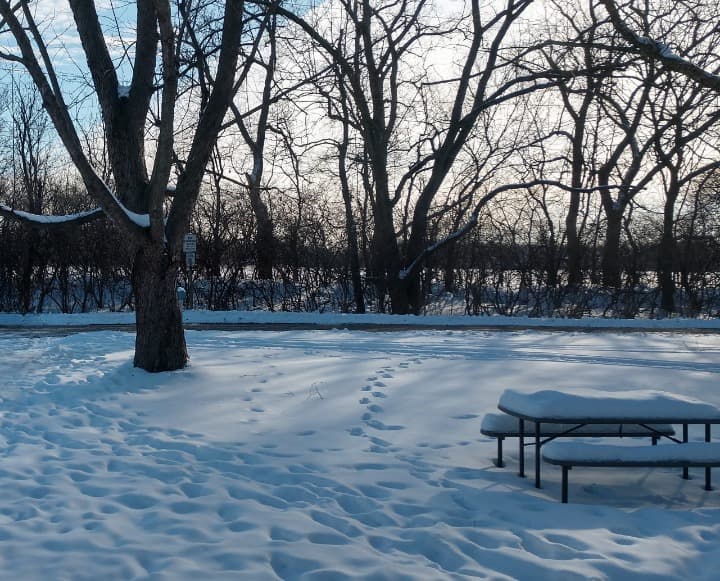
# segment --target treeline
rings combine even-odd
[[[582,284],[568,286],[566,238],[562,221],[553,218],[541,201],[516,194],[492,201],[484,210],[479,226],[450,246],[441,249],[426,262],[421,275],[426,314],[512,315],[570,317],[595,316],[625,317],[666,316],[657,277],[663,224],[657,213],[635,208],[626,222],[620,253],[622,284],[618,287],[605,286],[602,265],[604,224],[598,211],[595,223],[587,222],[583,231]],[[342,208],[329,190],[303,201],[304,210],[300,216],[281,206],[273,217],[277,247],[272,279],[260,279],[257,268],[254,215],[244,191],[227,191],[221,197],[206,189],[194,215],[192,230],[198,237],[197,261],[191,269],[183,265],[178,285],[183,306],[214,310],[357,311],[358,302],[352,279]],[[132,256],[116,229],[106,220],[98,220],[74,229],[34,229],[12,221],[0,221],[0,310],[7,312],[78,312],[133,310],[135,301],[132,290]],[[686,200],[674,225],[677,253],[673,256],[676,314],[684,316],[716,316],[720,310],[720,198],[714,188]],[[370,311],[384,310],[368,263],[372,230],[358,215],[361,232],[362,303]],[[81,211],[82,197],[80,186],[67,179],[58,183],[48,179],[43,204],[66,212]],[[452,233],[456,220],[443,213],[432,222],[430,229],[439,239]]]

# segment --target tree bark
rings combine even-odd
[[[346,157],[349,144],[348,133],[348,125],[345,123],[343,138],[339,148],[339,175],[345,213],[345,227],[347,239],[349,263],[356,313],[362,314],[366,311],[361,274],[357,228],[352,206],[352,196],[347,175]]]
[[[176,293],[176,285],[179,263],[171,258],[164,249],[153,244],[147,244],[139,249],[135,257],[133,269],[133,287],[136,299],[136,337],[134,365],[150,372],[156,372],[183,368],[187,364],[188,356],[182,322],[182,316]]]
[[[602,257],[603,284],[607,287],[612,288],[619,288],[621,285],[621,275],[622,271],[620,263],[620,243],[622,224],[622,210],[613,210],[606,213],[607,225]]]
[[[266,205],[261,198],[259,181],[248,175],[248,191],[252,209],[256,220],[256,237],[255,241],[256,255],[256,265],[257,277],[261,280],[272,280],[276,254],[277,245],[274,233],[274,227],[273,222]]]
[[[666,313],[673,313],[675,309],[675,296],[676,288],[673,276],[676,252],[676,243],[673,230],[674,226],[674,210],[678,193],[677,188],[671,187],[666,194],[666,200],[664,205],[663,228],[659,249],[658,262],[658,277],[661,293],[661,308]],[[677,184],[677,179],[672,179],[673,185]]]

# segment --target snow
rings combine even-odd
[[[541,425],[542,435],[550,435],[567,434],[571,432],[574,436],[586,434],[599,435],[615,435],[622,436],[637,435],[651,435],[652,431],[642,425],[633,423],[625,424],[614,423],[610,424],[595,423],[580,426],[576,423],[565,424],[561,423],[545,423]],[[519,436],[519,426],[518,419],[505,413],[491,413],[484,414],[481,424],[481,431],[489,435],[515,434]],[[652,430],[672,435],[673,431],[670,424],[651,424]],[[531,421],[526,421],[524,425],[526,437],[532,437],[537,425]]]
[[[506,389],[498,401],[499,407],[505,411],[530,418],[542,418],[548,420],[572,421],[578,419],[586,419],[606,422],[644,419],[648,422],[671,422],[683,419],[698,421],[706,420],[720,423],[720,408],[699,400],[661,391],[632,389],[624,392],[612,393],[582,389],[575,390],[571,393],[554,390],[543,390],[529,394],[512,389]]]
[[[182,312],[185,324],[242,325],[260,325],[275,324],[349,328],[357,326],[421,327],[476,328],[542,328],[559,329],[677,331],[720,331],[720,319],[690,319],[676,318],[654,319],[621,319],[599,318],[569,319],[492,316],[435,315],[427,316],[371,314],[349,314],[306,312],[230,311],[213,311],[190,310]],[[134,325],[136,315],[131,312],[103,312],[70,314],[55,313],[27,314],[0,313],[0,327],[5,326],[41,327],[45,326]]]
[[[58,224],[75,221],[92,215],[98,212],[98,209],[95,209],[78,213],[63,215],[50,215],[36,214],[15,209],[0,203],[0,209],[8,213],[13,214],[19,218],[24,220],[41,224]]]
[[[696,463],[720,463],[720,442],[692,442],[682,445],[672,444],[653,446],[635,446],[591,444],[562,441],[553,441],[542,448],[542,453],[545,458],[568,462],[577,462],[579,466],[584,462],[607,462],[644,463],[679,462],[688,461]]]
[[[720,334],[685,331],[641,333],[529,329],[492,330],[404,328],[380,332],[342,329],[224,330],[187,331],[192,364],[182,371],[151,375],[132,367],[133,333],[121,330],[38,330],[30,327],[51,321],[67,327],[71,317],[30,316],[33,325],[0,331],[0,488],[0,579],[279,579],[458,579],[476,576],[497,579],[715,579],[720,560],[720,492],[702,490],[702,469],[694,469],[686,482],[672,468],[584,469],[573,475],[573,505],[559,504],[560,468],[545,466],[542,490],[517,477],[516,447],[507,444],[505,469],[494,468],[495,440],[479,434],[481,416],[495,410],[502,390],[511,387],[518,392],[604,390],[615,395],[655,389],[720,406]],[[97,323],[126,320],[124,315],[85,317]],[[691,441],[703,441],[702,426],[691,426]]]

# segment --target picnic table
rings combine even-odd
[[[552,390],[545,390],[529,393],[508,389],[501,395],[498,405],[500,410],[519,419],[519,475],[524,477],[525,463],[525,422],[534,422],[534,434],[526,434],[534,439],[529,444],[535,446],[535,487],[541,488],[541,446],[557,436],[542,439],[542,424],[570,424],[570,431],[594,424],[616,424],[639,425],[652,431],[652,424],[683,424],[682,441],[670,435],[658,433],[658,437],[667,438],[677,443],[688,443],[688,425],[696,424],[705,425],[705,442],[711,442],[711,425],[720,423],[720,408],[705,402],[671,393],[649,390],[633,390],[625,392],[609,392],[590,390],[576,390],[571,393]],[[688,478],[687,468],[683,468],[683,477]],[[709,475],[706,471],[706,479],[709,483]]]

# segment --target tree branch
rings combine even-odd
[[[47,215],[35,214],[15,209],[0,203],[0,216],[2,216],[35,228],[46,230],[56,230],[84,224],[98,219],[105,216],[104,211],[100,208],[74,214],[64,215]]]
[[[665,44],[640,35],[631,30],[623,20],[619,12],[614,0],[600,0],[610,17],[610,21],[625,41],[629,43],[642,57],[660,62],[668,69],[692,79],[704,87],[720,93],[720,76],[707,71],[691,62],[678,56],[669,49]]]

